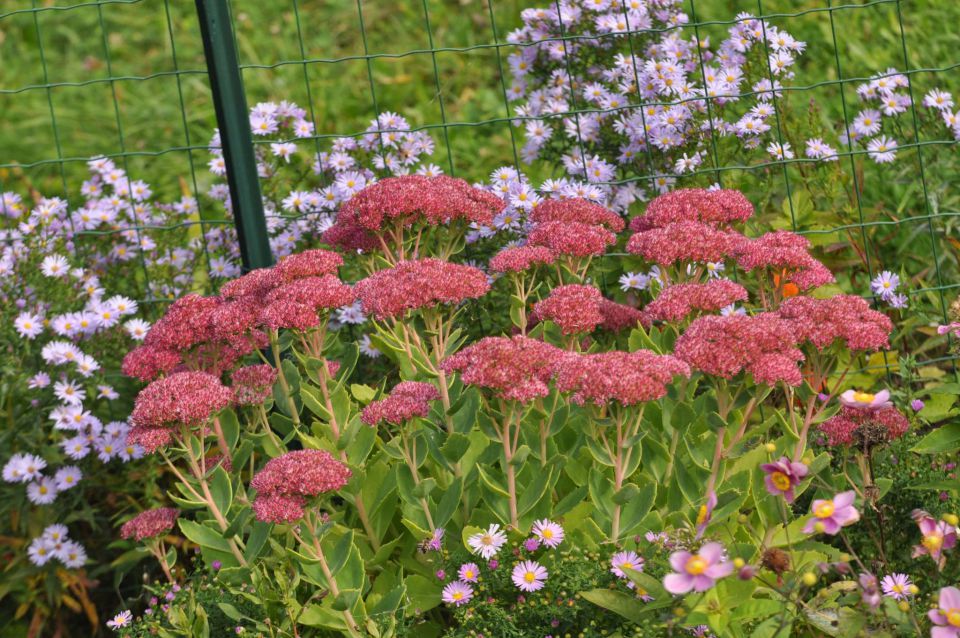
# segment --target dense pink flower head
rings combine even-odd
[[[686,550],[678,551],[671,554],[670,559],[670,565],[674,572],[664,577],[664,588],[671,594],[682,595],[691,591],[702,592],[712,588],[717,580],[729,576],[733,571],[734,567],[733,562],[726,560],[724,547],[718,542],[711,542],[703,545],[696,554]]]
[[[547,320],[553,321],[560,327],[563,334],[571,334],[591,332],[605,320],[599,309],[603,299],[601,291],[595,287],[575,284],[554,287],[548,297],[536,303],[533,309],[533,317],[540,321]]]
[[[209,335],[214,339],[228,342],[240,338],[258,328],[260,324],[260,300],[250,297],[231,300],[224,300],[210,312],[208,328]]]
[[[274,268],[278,275],[285,281],[303,278],[337,274],[338,269],[343,263],[342,257],[336,253],[321,249],[314,249],[287,256],[280,260]]]
[[[205,297],[191,293],[176,300],[168,307],[165,314],[153,326],[144,339],[144,345],[170,351],[183,352],[198,344],[203,343],[213,338],[210,328],[212,314],[223,301],[218,297]]]
[[[618,332],[624,329],[630,328],[634,328],[639,324],[645,327],[649,327],[650,323],[649,316],[644,312],[630,306],[617,303],[607,299],[602,299],[600,303],[599,309],[604,321],[600,325],[601,328],[614,332]]]
[[[391,268],[379,271],[354,285],[365,313],[372,315],[378,320],[401,317],[410,311],[442,304],[457,304],[465,300],[483,296],[490,288],[487,275],[475,267],[452,263],[433,258],[404,261]]]
[[[263,522],[269,522],[281,524],[294,522],[303,518],[304,514],[303,508],[306,502],[304,497],[297,495],[271,494],[257,495],[252,504],[252,508],[256,519]]]
[[[756,382],[772,386],[781,380],[796,387],[802,383],[802,375],[798,365],[805,357],[795,344],[795,338],[789,323],[769,312],[756,315],[705,316],[695,319],[675,343],[675,355],[697,369],[705,373],[729,379],[743,371],[752,375]]]
[[[268,292],[281,283],[280,273],[274,268],[264,268],[251,271],[236,279],[226,282],[220,289],[220,296],[230,299],[244,297],[252,297],[257,298],[265,296]]]
[[[409,381],[405,381],[396,385],[386,398],[372,402],[363,409],[361,416],[362,421],[368,425],[375,426],[382,422],[397,424],[405,422],[417,417],[426,417],[430,408],[429,403],[440,398],[439,390],[431,383]]]
[[[120,534],[123,539],[134,538],[137,542],[167,533],[172,529],[179,514],[176,508],[165,507],[144,511],[128,521],[121,528]]]
[[[328,245],[345,250],[368,252],[377,248],[379,244],[375,235],[361,226],[354,218],[343,215],[338,217],[335,223],[321,234],[321,240]]]
[[[315,309],[305,304],[287,300],[277,300],[264,307],[261,311],[260,318],[264,325],[271,329],[290,328],[305,331],[321,324],[320,317]]]
[[[186,371],[175,373],[152,382],[139,392],[130,418],[135,425],[147,428],[171,427],[179,425],[195,426],[203,423],[233,402],[233,393],[214,376],[205,372],[195,371]]]
[[[417,175],[409,175],[384,179],[366,187],[341,206],[339,215],[355,219],[358,225],[370,231],[378,231],[387,223],[398,219],[405,227],[419,221],[432,225],[445,224],[455,219],[489,226],[495,215],[505,207],[505,202],[493,194],[472,186],[464,180],[447,176],[428,177]]]
[[[795,284],[802,290],[812,289],[834,281],[834,277],[824,265],[809,254],[810,243],[806,238],[788,231],[775,231],[747,241],[741,246],[736,257],[737,264],[748,272],[758,269],[770,269],[776,272],[788,272],[787,280]]]
[[[732,281],[724,279],[713,279],[705,283],[687,283],[671,285],[663,289],[657,297],[645,307],[645,312],[651,319],[670,322],[681,320],[695,312],[715,312],[736,302],[748,300],[748,293],[744,287]]]
[[[531,212],[529,217],[531,221],[539,223],[552,221],[563,222],[577,222],[585,224],[603,226],[614,232],[621,232],[625,226],[624,220],[616,213],[594,202],[580,198],[568,198],[566,199],[547,199],[540,202]]]
[[[356,298],[353,289],[339,280],[336,276],[329,275],[305,277],[288,282],[277,287],[268,294],[265,299],[268,305],[280,301],[292,302],[307,306],[318,312],[341,307],[352,304]]]
[[[123,374],[141,381],[147,381],[155,378],[172,370],[182,362],[180,354],[176,352],[146,345],[141,345],[125,355],[121,368]]]
[[[447,373],[459,371],[463,382],[492,390],[504,399],[526,402],[548,395],[550,391],[548,385],[558,363],[566,352],[540,340],[517,335],[512,337],[487,337],[448,357],[440,365]]]
[[[231,387],[234,393],[236,403],[240,405],[256,405],[264,402],[272,393],[272,389],[278,375],[277,369],[267,363],[242,367],[236,370],[231,375],[232,383]]]
[[[637,233],[630,238],[626,247],[628,252],[642,256],[647,261],[662,265],[671,265],[678,262],[713,262],[724,261],[737,253],[746,240],[739,232],[720,230],[708,225],[692,221],[672,223],[662,228],[655,228]]]
[[[171,444],[173,440],[173,431],[166,427],[145,427],[134,424],[128,433],[126,441],[127,445],[139,445],[146,453],[150,454]]]
[[[562,392],[574,392],[570,400],[579,405],[590,403],[601,406],[613,400],[625,406],[658,399],[666,394],[668,385],[675,376],[689,377],[690,370],[686,363],[670,355],[659,355],[647,350],[639,350],[634,352],[613,351],[594,354],[570,354],[562,359],[558,366],[557,387]]]
[[[875,350],[888,347],[893,325],[887,316],[870,308],[865,299],[850,295],[838,295],[824,300],[800,295],[785,300],[777,312],[779,316],[790,322],[799,342],[810,341],[818,350],[822,350],[838,340],[842,341],[849,349],[854,351]]]
[[[490,260],[489,267],[492,272],[522,272],[538,265],[546,265],[554,263],[556,257],[549,248],[542,246],[531,246],[523,246],[503,249]]]
[[[665,226],[669,224],[685,221],[692,221],[715,226],[720,226],[744,221],[753,215],[754,207],[740,191],[731,190],[679,189],[660,195],[649,203],[644,214],[631,220],[630,228],[635,231],[642,231]]]
[[[530,232],[528,236],[529,244],[535,246],[545,246],[556,254],[580,257],[603,255],[608,247],[616,241],[616,235],[602,226],[573,222],[549,221],[537,224]]]
[[[828,443],[833,446],[842,445],[856,446],[860,448],[864,446],[871,447],[879,443],[891,441],[900,438],[909,430],[910,424],[909,419],[892,406],[877,410],[867,410],[844,406],[839,413],[823,422],[820,426],[821,431],[827,436]]]
[[[296,450],[272,459],[254,476],[250,486],[258,492],[253,507],[258,519],[276,522],[289,522],[303,516],[302,506],[306,498],[337,490],[346,485],[352,474],[348,467],[323,450]]]

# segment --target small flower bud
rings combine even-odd
[[[802,575],[802,581],[806,586],[811,587],[816,583],[818,578],[816,574],[812,572],[807,572]]]
[[[773,443],[769,443],[769,442],[764,445],[766,451],[771,454],[776,452],[776,445]]]
[[[960,518],[955,514],[948,513],[942,516],[942,520],[952,526],[957,526],[960,522]]]
[[[901,611],[906,612],[910,611],[910,606],[908,602],[906,601],[901,601],[898,603],[898,607]]]
[[[745,561],[741,558],[738,557],[733,560],[734,567],[738,569],[742,568],[745,564]]]

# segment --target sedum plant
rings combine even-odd
[[[585,635],[660,635],[793,636],[946,634],[954,628],[956,516],[917,511],[916,574],[891,573],[883,503],[891,484],[877,472],[878,450],[913,427],[888,390],[851,389],[849,381],[872,352],[888,348],[892,322],[859,297],[833,293],[833,277],[798,234],[752,228],[753,206],[737,191],[680,190],[661,196],[629,222],[599,204],[576,198],[546,198],[531,210],[525,244],[505,247],[482,268],[457,261],[472,225],[488,225],[506,206],[502,199],[454,178],[415,175],[382,179],[349,199],[322,238],[330,248],[295,253],[225,284],[217,296],[188,295],[176,301],[124,361],[124,372],[148,383],[136,399],[129,441],[164,460],[173,509],[130,524],[124,535],[146,540],[168,578],[178,580],[185,566],[155,536],[176,527],[215,570],[218,587],[251,605],[220,607],[242,630],[270,636]],[[370,340],[388,363],[386,373],[370,374],[358,363],[360,344],[330,320],[332,311],[356,303],[372,322]],[[652,274],[644,289],[616,301],[604,286],[604,255],[617,245]],[[206,635],[204,616],[191,604],[190,634],[165,626],[163,635]],[[111,621],[120,633],[141,631],[131,612]],[[868,538],[876,553],[854,552],[851,533]],[[489,330],[483,316],[500,314],[502,329]]]

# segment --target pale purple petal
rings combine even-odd
[[[687,551],[678,551],[671,554],[669,562],[673,570],[681,573],[685,572],[685,568],[688,561],[693,555]]]
[[[686,574],[674,573],[666,576],[663,581],[664,587],[669,593],[678,595],[687,593],[694,587],[694,579]]]

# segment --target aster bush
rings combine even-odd
[[[128,441],[131,384],[115,373],[125,352],[145,336],[150,327],[127,282],[117,276],[102,254],[90,254],[77,230],[84,228],[84,209],[72,211],[65,200],[34,195],[25,199],[8,192],[0,196],[0,337],[0,415],[3,420],[0,494],[6,568],[0,582],[4,594],[19,607],[18,615],[34,631],[61,631],[74,613],[81,612],[87,625],[99,626],[96,608],[104,594],[95,574],[121,553],[101,542],[111,528],[110,518],[130,507],[126,495],[137,501],[148,498],[156,483],[151,463],[134,463],[145,455],[141,446]]]

